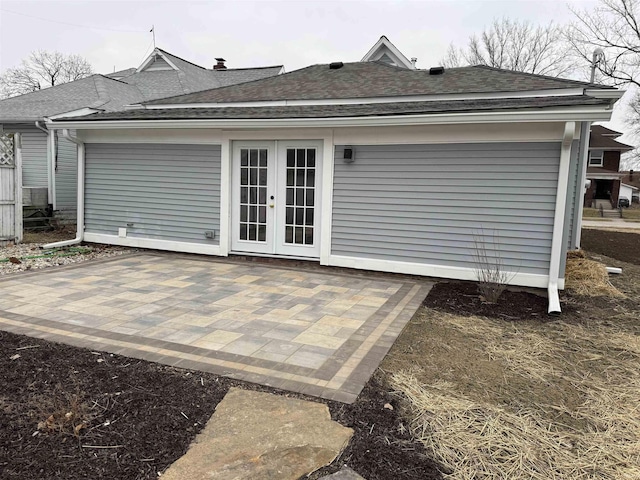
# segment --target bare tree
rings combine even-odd
[[[578,57],[591,63],[593,52],[600,48],[604,54],[602,60],[595,64],[596,81],[634,90],[640,86],[640,2],[636,0],[600,0],[598,5],[590,11],[570,7],[575,16],[575,21],[567,28],[566,37]],[[633,99],[626,106],[628,110],[626,121],[631,127],[636,141],[640,136],[640,94],[636,91]],[[640,168],[640,153],[637,149],[623,154],[622,163],[624,169]]]
[[[59,52],[49,52],[40,50],[31,53],[29,57],[23,60],[20,66],[7,69],[0,77],[0,99],[31,92],[79,79],[90,75],[94,72],[87,60],[78,55],[65,55]]]
[[[567,30],[567,38],[577,55],[591,64],[593,51],[598,48],[604,50],[604,61],[598,62],[596,67],[599,80],[607,82],[617,86],[631,85],[640,86],[640,30],[638,14],[638,0],[600,0],[599,5],[592,11],[580,10],[570,7],[576,18]]]
[[[505,69],[537,74],[555,76],[569,75],[575,67],[574,61],[566,56],[566,45],[563,28],[553,23],[544,26],[537,26],[525,21],[517,21],[504,18],[494,20],[490,27],[484,30],[479,37],[475,35],[471,36],[466,47],[457,47],[451,44],[442,62],[445,67],[480,64]]]

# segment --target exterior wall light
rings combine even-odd
[[[355,160],[355,151],[353,147],[349,146],[348,146],[344,148],[343,155],[344,163],[353,163]]]

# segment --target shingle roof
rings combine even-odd
[[[589,142],[589,148],[614,151],[629,151],[634,149],[635,147],[625,144],[616,140],[613,136],[614,133],[616,137],[622,134],[598,125],[591,125],[591,132]]]
[[[111,111],[122,109],[126,105],[164,97],[210,89],[276,75],[282,70],[282,66],[236,69],[229,69],[225,71],[208,70],[169,53],[161,50],[180,70],[146,71],[136,73],[136,69],[129,69],[107,75],[96,75],[23,95],[0,100],[0,122],[19,122],[39,120],[46,117],[88,107]],[[130,73],[119,79],[110,77]]]
[[[149,105],[265,101],[308,100],[424,95],[511,92],[589,87],[612,88],[575,81],[479,66],[446,69],[442,75],[431,75],[425,70],[413,70],[391,66],[382,62],[345,63],[341,69],[330,69],[328,65],[315,65],[274,77],[232,86],[148,102]]]
[[[608,105],[608,100],[581,95],[575,96],[559,96],[471,100],[404,102],[364,104],[286,106],[244,107],[198,108],[148,109],[129,110],[109,113],[100,113],[81,117],[81,121],[132,120],[168,120],[191,119],[261,119],[284,118],[327,118],[430,114],[453,112],[492,111],[515,109],[549,108],[582,105]]]
[[[590,130],[591,130],[591,134],[603,135],[616,138],[622,135],[622,133],[614,130],[612,130],[601,125],[591,125]]]
[[[621,179],[621,182],[634,187],[640,188],[640,172],[636,171],[634,171],[633,175],[630,175],[630,171],[622,171],[624,172],[619,172],[623,174],[623,175]]]
[[[141,100],[141,95],[137,89],[120,81],[96,74],[82,79],[0,101],[0,121],[6,122],[13,121],[35,121],[44,117],[67,112],[86,107],[103,109],[108,111],[120,108],[124,105]]]

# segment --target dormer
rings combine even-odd
[[[171,60],[160,49],[156,48],[153,51],[140,66],[135,72],[138,73],[145,71],[177,71],[179,70]]]
[[[417,59],[413,58],[410,60],[405,56],[389,41],[387,37],[383,35],[378,41],[361,60],[362,62],[375,61],[379,61],[394,66],[410,69],[415,69],[415,63]]]

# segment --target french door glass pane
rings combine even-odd
[[[314,225],[316,150],[312,148],[289,148],[286,152],[287,165],[286,172],[285,226],[285,243],[300,245],[313,245]]]
[[[268,162],[267,149],[251,148],[242,148],[240,152],[241,169],[240,174],[240,217],[239,222],[240,240],[266,242],[267,174]]]

